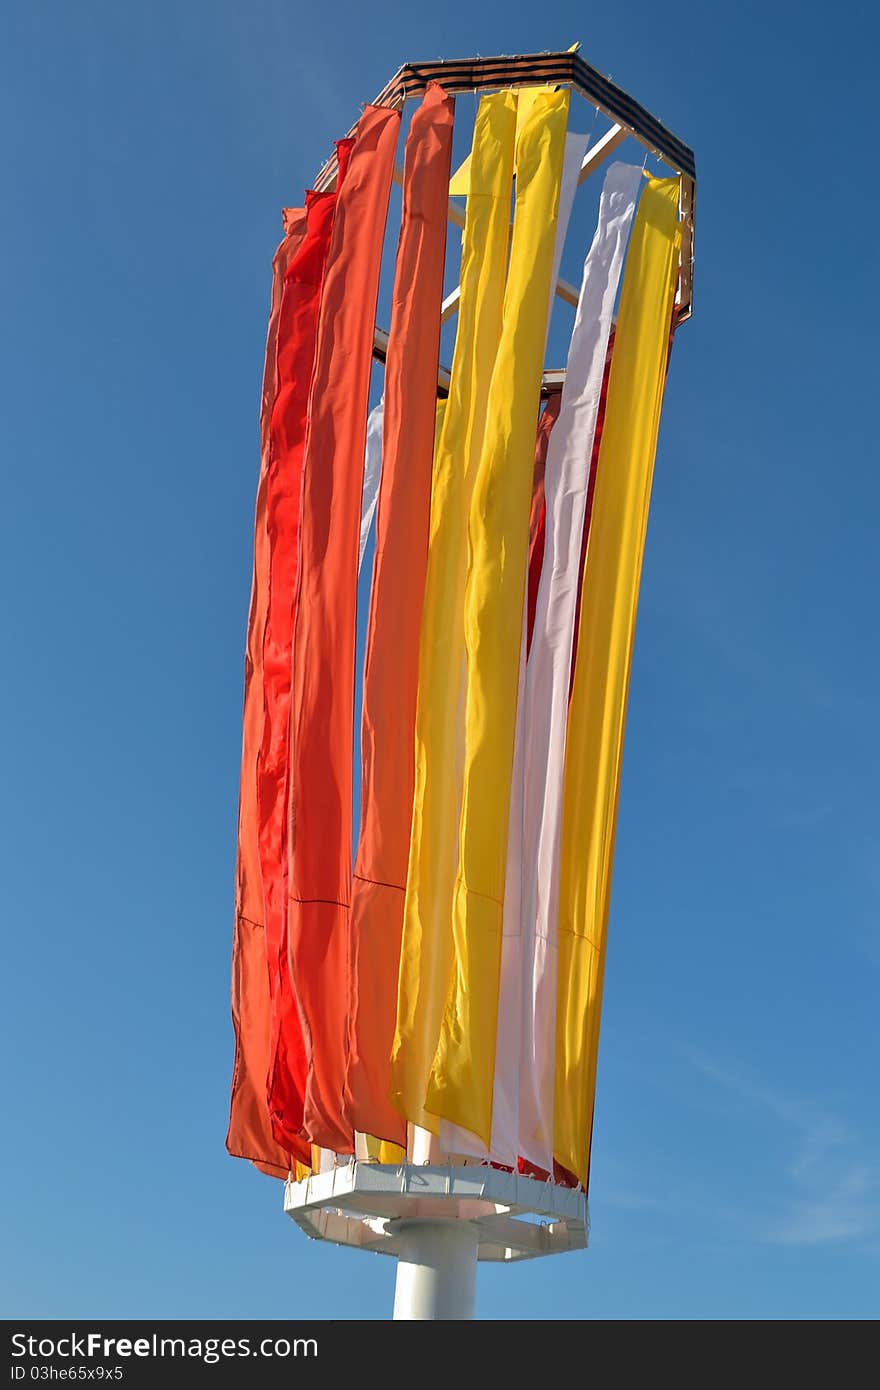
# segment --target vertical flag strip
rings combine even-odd
[[[585,262],[557,424],[550,439],[545,474],[546,523],[544,564],[539,585],[522,721],[517,730],[526,747],[525,788],[521,841],[511,847],[521,885],[526,985],[518,1028],[523,1056],[520,1153],[535,1164],[552,1171],[556,984],[556,936],[564,754],[576,601],[590,468],[607,349],[624,257],[641,181],[640,169],[615,162],[607,173],[600,201],[597,230]]]
[[[390,1103],[390,1069],[413,800],[415,723],[421,615],[427,563],[432,471],[436,428],[440,325],[447,227],[454,102],[438,84],[431,84],[411,123],[405,149],[402,222],[397,254],[386,366],[382,475],[363,684],[361,828],[352,890],[349,1025],[349,1051],[346,1076],[346,1112],[351,1127],[405,1145],[406,1121]]]
[[[465,763],[462,786],[458,871],[453,908],[453,970],[425,1108],[490,1143],[503,905],[518,677],[528,553],[528,520],[534,468],[534,433],[538,412],[555,237],[569,101],[569,91],[538,95],[520,136],[517,155],[517,190],[501,339],[492,378],[483,444],[468,520],[469,560],[464,607],[467,672],[465,699]]]
[[[261,463],[256,504],[253,581],[247,630],[232,979],[232,1012],[235,1037],[235,1054],[227,1148],[232,1155],[248,1158],[285,1177],[295,1161],[292,1154],[274,1140],[266,1104],[266,1078],[269,1065],[271,1028],[263,895],[260,864],[257,795],[257,760],[262,734],[263,712],[263,644],[268,586],[269,553],[266,526],[266,506],[270,450],[270,420],[276,393],[277,345],[285,271],[306,235],[306,209],[296,209],[285,212],[286,235],[273,260],[273,282],[261,405]]]
[[[529,528],[529,563],[527,587],[527,650],[532,646],[538,587],[543,563],[546,523],[546,507],[544,481],[550,434],[558,418],[561,402],[561,393],[557,391],[549,399],[540,417],[536,449],[535,470]]]
[[[486,1157],[513,1167],[518,1159],[518,1113],[520,1058],[519,1036],[522,982],[518,861],[508,853],[504,906],[493,1100],[492,1138],[489,1151],[474,1134],[446,1122],[441,1123],[441,1145],[449,1152]],[[548,441],[559,410],[559,393],[546,404],[538,425],[529,526],[529,552],[526,599],[517,690],[517,729],[510,797],[509,835],[517,839],[521,835],[523,804],[524,747],[519,733],[527,656],[533,628],[537,587],[543,555],[545,514],[544,474]],[[588,136],[570,132],[566,134],[559,193],[545,339],[550,326],[562,254]],[[518,114],[518,132],[522,130],[521,109]]]
[[[482,444],[492,372],[501,332],[516,121],[516,97],[509,91],[481,98],[475,123],[462,250],[459,320],[447,404],[433,474],[428,562],[420,636],[419,679],[415,733],[415,772],[412,823],[400,961],[396,1029],[392,1050],[392,1099],[409,1122],[436,1132],[438,1122],[425,1109],[426,1090],[448,990],[452,957],[451,914],[457,868],[457,832],[461,779],[460,718],[459,711],[464,655],[463,608],[467,554],[467,517]]]
[[[520,88],[513,94],[516,102],[516,123],[514,139],[514,159],[516,159],[516,149],[522,129],[532,110],[535,101],[543,94],[554,90],[551,84],[540,85]],[[467,196],[470,189],[470,182],[473,159],[471,152],[455,172],[449,183],[450,195]]]
[[[361,569],[365,550],[377,504],[382,468],[382,443],[384,408],[384,400],[380,400],[370,413],[367,420],[358,558],[358,574]]]
[[[516,1137],[508,1147],[502,1138],[509,1128],[501,1117],[513,1108],[505,1087],[509,1087],[508,1077],[502,1061],[509,1044],[514,1041],[518,1049],[518,1036],[512,1040],[502,1032],[501,1003],[505,990],[522,989],[518,942],[511,943],[505,931],[502,942],[501,980],[499,990],[499,1020],[493,1102],[492,1144],[489,1151],[474,1134],[442,1120],[440,1127],[441,1147],[447,1153],[495,1160],[513,1166],[517,1161]],[[546,455],[551,431],[558,417],[559,393],[555,393],[547,403],[539,419],[535,449],[535,464],[529,526],[530,564],[528,580],[529,602],[533,614],[532,582],[532,558],[543,522],[544,495],[543,484]],[[510,836],[521,820],[522,755],[518,745],[515,750],[510,807]],[[505,888],[505,925],[508,917],[508,907],[515,895],[518,904],[519,884],[508,877]],[[526,653],[521,652],[517,701],[522,698]],[[531,620],[527,616],[525,641],[530,639]],[[514,908],[513,916],[518,921],[518,911]],[[537,586],[537,574],[533,582]]]
[[[357,571],[367,409],[381,253],[400,116],[394,109],[367,107],[360,121],[337,205],[321,304],[316,362],[310,400],[304,475],[300,575],[294,640],[291,718],[289,962],[302,1020],[308,1063],[304,1105],[304,1129],[314,1144],[351,1153],[354,1138],[341,1113],[347,1026],[348,974],[348,924],[351,878],[351,803]]]
[[[269,556],[266,616],[263,638],[263,729],[257,769],[260,857],[265,910],[265,939],[272,1021],[269,1072],[266,1079],[267,1101],[276,1139],[287,1146],[295,1145],[301,1128],[305,1069],[305,1052],[299,1015],[287,965],[287,865],[285,852],[288,776],[291,661],[298,568],[302,471],[308,400],[314,366],[321,287],[332,233],[336,193],[309,193],[306,200],[306,234],[286,269],[279,321],[277,360],[277,392],[270,420],[270,452],[267,478],[266,529]],[[342,179],[351,141],[337,146]]]
[[[584,574],[580,627],[566,748],[559,915],[559,961],[556,1033],[554,1145],[557,1158],[587,1185],[606,933],[628,680],[679,255],[680,232],[677,220],[679,179],[647,181],[632,236],[619,313]]]
[[[569,702],[573,688],[582,595],[582,584],[597,469],[607,401],[607,392],[614,341],[614,330],[612,329],[609,339],[602,382],[598,412],[593,442],[591,465],[586,504],[586,512],[581,547],[574,625],[572,657],[570,673]]]
[[[571,132],[566,134],[558,201],[556,229],[551,276],[549,305],[545,335],[545,345],[550,326],[562,256],[569,223],[579,182],[582,165],[589,138],[587,134]]]

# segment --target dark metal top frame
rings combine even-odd
[[[435,82],[451,93],[477,92],[545,84],[571,88],[600,110],[619,128],[619,141],[609,131],[603,139],[608,155],[621,140],[631,137],[681,176],[681,216],[683,225],[680,291],[676,319],[678,325],[692,314],[692,302],[696,173],[693,151],[640,104],[586,62],[575,52],[554,52],[527,55],[406,63],[398,70],[372,103],[402,108],[406,101],[423,93],[430,82]],[[334,186],[336,174],[335,153],[318,172],[314,185],[318,190]]]

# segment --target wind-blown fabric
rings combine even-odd
[[[467,675],[465,694],[465,753],[459,835],[459,864],[453,904],[453,970],[426,1101],[426,1109],[490,1142],[506,856],[518,678],[528,554],[528,524],[534,465],[534,432],[537,419],[569,101],[568,91],[539,95],[520,135],[517,156],[517,186],[509,269],[504,300],[503,327],[489,393],[485,433],[468,519],[469,560],[464,605]]]
[[[471,153],[454,186],[466,195],[458,326],[447,401],[436,402],[454,100],[432,85],[409,127],[383,400],[368,413],[380,265],[400,113],[368,107],[353,138],[340,142],[337,185],[286,214],[284,240],[276,253],[261,412],[261,451],[246,662],[232,990],[236,1050],[227,1149],[276,1177],[328,1170],[342,1153],[378,1163],[435,1162],[457,1155],[588,1188],[604,963],[628,682],[654,459],[671,337],[681,239],[678,180],[643,180],[640,169],[610,166],[580,292],[563,388],[538,419],[541,373],[566,227],[586,142],[566,132],[567,92],[500,92],[479,102]],[[375,544],[364,667],[360,836],[352,869],[353,720],[358,577],[374,524]],[[622,278],[618,325],[611,321]]]
[[[627,691],[640,577],[680,249],[678,217],[679,179],[649,180],[643,192],[632,236],[621,297],[584,573],[580,626],[566,747],[560,888],[554,1120],[554,1153],[587,1186],[606,934]]]
[[[561,756],[544,755],[546,716],[552,702],[540,697],[527,715],[521,686],[519,692],[504,923],[491,1149],[487,1149],[476,1137],[453,1125],[440,1124],[441,1145],[447,1152],[482,1157],[513,1167],[519,1150],[518,1167],[546,1181],[549,1172],[563,1185],[575,1185],[578,1179],[552,1156],[553,1062],[555,1050],[556,979],[555,950],[562,784]],[[572,681],[583,570],[610,367],[611,315],[641,177],[639,169],[612,165],[600,207],[599,227],[584,270],[582,290],[569,357],[564,395],[552,398],[541,419],[530,522],[529,641],[542,569],[545,509],[541,430],[545,453],[550,439],[550,411],[566,405],[550,466],[550,508],[562,530],[553,527],[542,591],[543,620],[550,619],[553,639],[565,638],[562,648],[556,648],[555,697],[563,733]],[[555,815],[554,903],[547,932],[554,945],[546,971],[547,942],[537,938],[533,909],[523,915],[521,938],[507,929],[519,931],[521,870],[526,881],[537,867],[532,849],[522,854],[522,833],[536,825],[534,818],[522,819],[523,750],[528,750],[533,787],[543,789]],[[544,1086],[531,1092],[540,1096],[546,1115],[542,1150],[529,1143],[536,1126],[521,1118],[522,1136],[517,1129],[518,1099],[511,1088],[518,1083],[521,1038],[524,1089],[535,1061],[535,1008],[540,1026],[543,1011],[545,1047]],[[525,981],[520,972],[520,951],[528,951],[531,962]],[[544,684],[538,669],[531,669],[532,692]],[[525,1097],[522,1114],[528,1118],[530,1097]],[[587,454],[577,457],[577,437]]]
[[[574,680],[576,655],[578,643],[580,616],[583,585],[582,585],[597,470],[607,402],[607,392],[614,341],[614,330],[612,329],[609,340],[601,389],[598,413],[593,441],[592,455],[586,505],[586,511],[579,566],[569,687],[569,703],[570,703]]]
[[[641,182],[639,168],[616,163],[609,168],[601,196],[597,229],[585,263],[561,400],[560,416],[549,443],[545,479],[546,526],[544,563],[538,589],[535,625],[518,736],[524,751],[524,798],[520,837],[511,843],[510,867],[520,884],[520,920],[505,920],[505,929],[522,938],[525,993],[520,990],[515,1007],[522,1060],[518,1122],[519,1153],[541,1167],[552,1171],[558,895],[564,756],[576,603],[589,477],[609,338],[625,252]]]
[[[539,423],[529,533],[529,563],[527,587],[527,653],[530,648],[533,636],[538,587],[543,564],[546,524],[546,507],[544,485],[544,478],[550,434],[558,418],[561,402],[561,392],[556,391],[549,399],[541,415]]]
[[[264,902],[260,863],[257,793],[257,761],[263,726],[263,644],[268,588],[269,552],[266,524],[266,511],[270,449],[270,421],[277,390],[277,349],[285,271],[306,236],[306,209],[288,209],[284,216],[286,234],[273,259],[273,281],[261,404],[261,462],[256,503],[253,576],[246,645],[243,724],[232,974],[232,1013],[235,1036],[235,1052],[227,1146],[231,1155],[250,1159],[272,1175],[285,1177],[295,1164],[297,1153],[307,1160],[307,1146],[297,1145],[295,1151],[278,1144],[273,1135],[266,1100],[266,1080],[270,1058],[271,1012],[265,938]]]
[[[363,680],[361,827],[352,888],[348,1063],[345,1082],[345,1113],[353,1128],[403,1146],[406,1142],[406,1120],[390,1102],[390,1058],[395,1026],[396,995],[412,814],[414,774],[414,737],[420,629],[427,563],[433,457],[438,418],[437,383],[454,103],[438,84],[431,84],[412,119],[404,157],[402,222],[397,254],[386,365],[382,476]]]
[[[542,84],[533,86],[518,88],[515,93],[517,105],[514,144],[514,158],[516,162],[516,149],[521,131],[531,112],[535,101],[542,95],[553,90],[552,84]],[[457,170],[453,174],[449,184],[449,193],[454,196],[467,196],[469,192],[472,161],[472,156],[470,152]],[[518,172],[514,162],[514,173]]]
[[[547,404],[539,420],[529,522],[529,552],[526,605],[517,692],[517,711],[523,694],[526,656],[531,640],[544,541],[544,472],[548,441],[559,410],[560,399],[557,393]],[[493,1111],[497,1107],[502,1115],[508,1111],[518,1091],[519,1065],[519,1015],[501,1007],[504,988],[517,989],[517,1002],[521,987],[518,961],[507,961],[506,957],[519,955],[518,941],[504,932],[502,942],[501,995],[499,999],[499,1026],[496,1047]],[[549,333],[562,254],[588,136],[570,132],[566,135],[560,184],[546,329]],[[441,1145],[445,1152],[492,1158],[512,1166],[517,1160],[516,1140],[508,1141],[511,1126],[501,1126],[497,1133],[493,1119],[493,1136],[490,1151],[475,1135],[443,1120],[440,1126]],[[509,834],[518,834],[522,816],[523,751],[516,743],[510,798]],[[523,94],[519,94],[517,134],[523,129]],[[519,882],[506,883],[505,898],[512,892],[519,896]],[[512,1096],[509,1103],[503,1099],[502,1093]],[[531,112],[534,99],[527,106]]]
[[[544,492],[544,472],[550,436],[558,417],[560,397],[556,392],[548,401],[539,419],[535,449],[535,462],[529,525],[529,568],[527,587],[526,641],[530,640],[540,568],[538,547],[543,548]],[[440,1123],[440,1146],[443,1152],[467,1157],[492,1158],[512,1167],[516,1160],[516,1154],[506,1159],[494,1151],[498,1145],[494,1117],[499,1104],[499,1088],[506,1084],[505,1049],[514,1046],[518,1049],[518,1036],[512,1039],[504,1035],[500,1008],[501,998],[499,994],[499,1029],[496,1050],[496,1065],[493,1100],[493,1136],[490,1150],[472,1133],[446,1121]],[[515,749],[511,794],[509,834],[513,834],[521,819],[522,795],[522,755],[518,745]],[[510,978],[511,971],[504,954],[510,950],[510,942],[505,933],[502,943],[502,989],[505,977]],[[525,663],[522,652],[517,695],[518,702],[522,699]],[[507,913],[507,900],[512,888],[518,893],[518,884],[508,884],[505,889],[505,918]]]
[[[365,551],[378,501],[383,457],[382,442],[384,410],[384,398],[371,411],[367,419],[358,560],[358,575],[361,570]]]
[[[582,164],[589,139],[587,134],[570,131],[566,134],[558,199],[556,229],[551,276],[548,313],[545,334],[545,346],[550,327],[565,240],[578,186]]]
[[[525,666],[534,621],[544,544],[545,511],[544,500],[544,470],[549,438],[559,410],[559,395],[555,395],[546,405],[539,421],[530,515],[528,519],[528,576],[523,621],[524,633],[517,684],[517,710],[523,693]],[[566,136],[559,190],[546,332],[551,325],[559,268],[588,136],[570,132]],[[519,1091],[519,1035],[507,1027],[510,1011],[503,1011],[499,997],[499,1027],[495,1053],[495,1092],[511,1087]],[[475,1135],[443,1120],[441,1124],[441,1145],[446,1152],[484,1157],[490,1152]],[[514,753],[512,787],[510,791],[510,833],[519,833],[523,803],[523,754],[518,746]],[[508,1146],[500,1135],[492,1139],[492,1157],[511,1165],[516,1161],[516,1148],[507,1153]],[[517,137],[523,128],[525,115],[530,113],[534,97],[523,112],[523,95],[520,91],[517,113]],[[516,969],[510,969],[502,955],[502,988],[512,983]],[[517,945],[504,933],[502,940],[502,952],[516,951]],[[519,898],[519,883],[508,883],[504,895],[515,892]],[[519,1029],[519,1018],[517,1014],[513,1029]],[[499,1109],[506,1109],[503,1100]]]
[[[340,1153],[353,1151],[353,1131],[342,1115],[348,1004],[348,925],[351,884],[351,803],[357,571],[367,410],[381,253],[400,116],[389,108],[367,107],[358,125],[345,178],[340,190],[322,295],[316,362],[310,401],[303,487],[300,581],[293,649],[289,839],[289,963],[303,1026],[308,1064],[304,1101],[303,1130],[313,1143]]]
[[[463,755],[459,711],[464,655],[463,606],[467,560],[467,518],[483,440],[491,376],[501,332],[516,121],[516,97],[509,91],[481,98],[475,123],[462,254],[459,319],[448,398],[433,474],[428,562],[420,636],[419,679],[415,732],[415,773],[412,823],[402,937],[395,1036],[392,1049],[392,1101],[412,1124],[436,1132],[438,1121],[425,1109],[425,1096],[448,990],[452,951],[450,922],[457,867],[457,833]]]
[[[265,939],[272,1023],[269,1070],[266,1080],[267,1103],[277,1141],[289,1147],[296,1146],[301,1131],[306,1062],[300,1019],[287,964],[287,859],[285,851],[288,779],[291,660],[298,569],[302,472],[308,402],[314,367],[321,288],[330,244],[337,194],[311,192],[306,197],[306,234],[285,271],[278,332],[277,391],[270,419],[270,453],[267,477],[266,531],[269,553],[266,615],[263,637],[263,730],[257,765],[260,861],[265,909]],[[339,186],[344,178],[351,140],[338,144]]]

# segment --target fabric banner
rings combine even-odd
[[[566,134],[558,199],[556,230],[549,297],[549,306],[545,334],[545,350],[555,303],[557,286],[568,227],[578,187],[582,164],[589,139],[587,134],[570,132]]]
[[[361,826],[352,890],[349,1037],[345,1108],[351,1127],[400,1145],[406,1144],[406,1121],[390,1102],[390,1069],[413,800],[415,721],[420,629],[427,562],[433,457],[438,424],[444,414],[437,406],[440,324],[446,244],[454,101],[438,84],[431,84],[412,119],[405,148],[402,222],[397,254],[386,365],[382,475],[363,682]]]
[[[538,430],[529,535],[529,561],[527,587],[527,653],[530,648],[533,636],[538,587],[543,564],[546,523],[546,508],[544,484],[546,458],[550,435],[558,418],[561,402],[561,392],[555,392],[549,399],[540,418]]]
[[[273,260],[273,282],[261,405],[261,463],[256,504],[253,577],[246,645],[243,724],[232,975],[232,1014],[235,1037],[235,1051],[229,1126],[225,1145],[230,1154],[250,1159],[275,1176],[286,1177],[296,1161],[293,1153],[274,1140],[266,1104],[266,1079],[269,1065],[271,1020],[257,805],[257,760],[262,736],[263,714],[263,643],[268,585],[269,553],[266,526],[267,485],[270,454],[270,421],[277,388],[277,344],[285,270],[306,236],[306,212],[304,208],[284,211],[285,236]],[[296,1152],[305,1154],[305,1149],[297,1144]]]
[[[549,437],[559,411],[560,398],[558,392],[549,400],[540,417],[536,444],[529,529],[529,553],[526,608],[517,692],[517,710],[523,694],[526,658],[533,628],[537,588],[543,554],[545,514],[544,499],[544,471]],[[588,135],[570,132],[566,135],[559,195],[546,330],[548,334],[562,255]],[[519,1071],[518,1033],[509,1031],[510,1012],[501,1009],[499,1000],[499,1028],[496,1045],[493,1113],[507,1114],[517,1095]],[[497,1135],[493,1118],[493,1136],[490,1150],[473,1134],[445,1121],[440,1126],[441,1146],[449,1153],[492,1158],[513,1166],[518,1154],[505,1139],[512,1129],[502,1123]],[[521,982],[518,940],[504,931],[502,942],[501,991],[515,989],[518,1001]],[[518,834],[522,815],[523,754],[517,743],[515,749],[510,802],[509,834]],[[518,901],[513,914],[518,921],[519,882],[507,882],[505,889],[505,922],[507,918],[506,896],[514,892]],[[522,96],[520,92],[517,130],[522,131]]]
[[[371,410],[367,421],[358,558],[358,575],[361,571],[365,550],[377,504],[382,468],[382,444],[384,409],[384,398]]]
[[[298,568],[303,459],[308,401],[314,366],[321,289],[332,232],[337,192],[307,194],[305,237],[286,269],[279,322],[277,362],[277,392],[270,420],[270,455],[267,479],[266,528],[269,557],[266,617],[263,640],[263,728],[257,770],[260,855],[265,911],[266,951],[272,1019],[269,1072],[266,1081],[267,1103],[276,1139],[286,1146],[296,1145],[301,1128],[306,1062],[300,1019],[287,964],[287,876],[286,829],[292,648]],[[352,141],[338,143],[339,183],[343,180]]]
[[[321,303],[316,362],[310,399],[304,470],[300,576],[293,649],[289,839],[289,962],[302,1022],[308,1065],[304,1102],[304,1133],[314,1144],[340,1152],[353,1151],[353,1132],[342,1116],[348,999],[348,923],[351,881],[352,762],[357,571],[367,412],[381,255],[400,116],[394,109],[367,107],[359,123],[344,180],[339,192]]]
[[[448,189],[455,101],[432,82],[410,125],[403,165],[403,207],[385,367],[385,412],[381,487],[364,667],[360,838],[352,887],[352,955],[350,959],[349,1055],[345,1086],[346,1114],[352,1127],[405,1146],[407,1122],[391,1104],[391,1058],[410,835],[413,820],[414,734],[418,680],[418,648],[431,512],[431,478],[435,441],[443,411],[438,409],[439,332],[448,221]]]
[[[628,681],[680,247],[678,220],[679,180],[647,180],[633,231],[621,297],[583,582],[580,627],[566,746],[560,884],[555,1076],[554,1148],[557,1158],[587,1186],[607,922]]]
[[[521,884],[522,917],[519,926],[524,945],[525,991],[516,1007],[522,1059],[519,1153],[537,1165],[552,1170],[558,895],[564,756],[576,602],[590,471],[608,343],[626,247],[642,179],[639,168],[616,163],[610,167],[603,186],[596,233],[586,259],[563,387],[559,420],[550,441],[545,479],[547,525],[544,564],[538,591],[535,625],[519,734],[525,746],[524,799],[521,839],[511,845],[511,865]]]
[[[411,1124],[436,1131],[438,1122],[425,1109],[425,1094],[448,991],[452,956],[451,911],[457,868],[457,834],[462,765],[460,700],[464,657],[463,606],[467,558],[467,517],[483,440],[491,376],[501,332],[516,124],[516,96],[508,91],[481,98],[475,123],[460,276],[461,297],[448,400],[433,473],[428,561],[421,628],[415,742],[414,796],[400,964],[396,1028],[392,1052],[392,1100]]]
[[[539,419],[535,450],[535,464],[529,526],[529,550],[528,599],[529,611],[533,614],[538,579],[540,572],[540,559],[537,563],[537,572],[533,573],[533,555],[539,544],[543,547],[544,471],[550,435],[558,416],[560,396],[557,392],[548,401]],[[496,1137],[494,1116],[499,1106],[499,1087],[504,1087],[505,1079],[499,1075],[501,1061],[510,1040],[503,1037],[502,1022],[499,1006],[499,1029],[496,1054],[495,1090],[493,1100],[493,1135],[491,1151],[473,1134],[445,1121],[440,1123],[440,1147],[444,1153],[469,1157],[495,1158]],[[521,816],[522,758],[518,747],[515,751],[512,783],[509,834],[513,834]],[[526,653],[521,653],[520,678],[517,695],[518,703],[522,696]],[[513,971],[503,953],[501,979],[503,991],[505,977],[510,978]],[[505,891],[505,921],[508,909],[508,896],[512,890],[518,894],[518,885],[507,883]],[[501,945],[504,954],[510,950],[510,941],[505,934]],[[531,618],[527,623],[526,641],[531,637]],[[505,1161],[512,1167],[516,1156]]]
[[[571,681],[580,591],[608,375],[610,324],[641,177],[639,169],[612,165],[600,201],[598,228],[584,267],[563,392],[548,403],[541,423],[553,407],[564,415],[549,459],[550,429],[544,434],[550,480],[538,454],[532,504],[529,574],[529,676],[518,702],[505,901],[491,1158],[509,1165],[517,1161],[544,1178],[555,1170],[557,1180],[572,1185],[576,1179],[552,1159],[553,1058],[555,1053],[556,955],[559,838],[561,826],[563,758],[552,736],[564,735]],[[535,846],[551,817],[555,825],[551,902],[543,934],[533,889],[542,865]],[[459,1130],[447,1138],[460,1152],[487,1157],[484,1147]],[[550,1117],[543,1126],[544,1144],[535,1146],[537,1094]],[[541,575],[541,634],[533,657],[530,652]],[[548,506],[552,519],[546,571],[542,569]],[[544,1057],[542,1088],[529,1083],[539,1057]],[[549,681],[544,672],[550,653],[555,661]],[[535,811],[535,797],[542,792],[546,802]],[[543,1049],[536,1039],[536,1017],[539,1035],[543,1019]],[[527,768],[530,805],[524,807]],[[520,1112],[520,1086],[526,1091]],[[632,195],[621,202],[621,190]]]
[[[614,342],[614,329],[612,328],[609,340],[601,389],[599,407],[593,442],[592,456],[586,504],[586,512],[579,564],[569,687],[569,704],[573,687],[578,640],[582,592],[582,585],[596,477],[607,402],[607,392]]]
[[[491,381],[484,438],[468,519],[469,560],[464,605],[467,676],[465,695],[465,752],[459,837],[459,862],[453,909],[453,970],[425,1105],[430,1113],[469,1130],[490,1144],[504,889],[518,678],[528,554],[528,525],[534,466],[534,448],[569,101],[568,91],[539,95],[520,135],[517,157],[517,188],[501,338]]]

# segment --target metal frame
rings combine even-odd
[[[627,138],[632,138],[681,176],[681,219],[683,228],[680,277],[675,324],[676,328],[692,314],[696,180],[694,152],[633,98],[581,58],[575,51],[457,60],[440,60],[403,64],[371,104],[402,109],[406,101],[423,94],[429,83],[436,82],[451,94],[550,84],[576,91],[614,123],[585,154],[579,184],[604,163]],[[337,169],[335,152],[323,165],[313,184],[318,191],[334,187]],[[542,396],[560,390],[565,371],[544,372]],[[577,305],[578,291],[562,279],[556,285],[556,294],[571,305]],[[461,228],[464,224],[464,208],[453,199],[449,200],[449,220]],[[388,335],[377,326],[374,356],[384,362]],[[443,302],[442,323],[457,310],[457,291]],[[442,367],[438,381],[438,395],[447,395],[449,371]],[[402,183],[402,171],[395,170],[395,180]]]
[[[479,1261],[515,1262],[587,1247],[589,1224],[587,1199],[584,1192],[478,1164],[463,1166],[403,1164],[399,1166],[355,1161],[285,1186],[284,1210],[309,1237],[399,1257],[400,1239],[405,1222],[468,1221],[474,1230]]]

